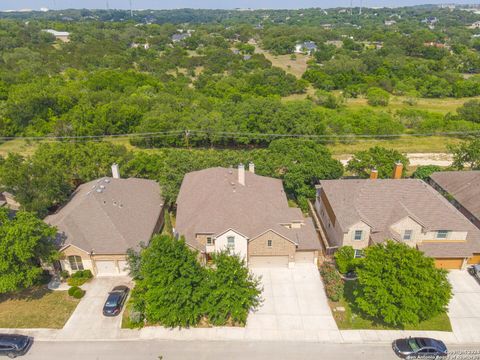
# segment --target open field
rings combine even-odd
[[[283,69],[286,72],[292,74],[298,78],[302,77],[306,70],[308,65],[307,62],[312,58],[306,55],[300,54],[296,54],[296,59],[291,60],[291,55],[273,55],[269,52],[264,50],[257,46],[255,52],[263,55],[270,61],[271,61],[273,66]]]
[[[4,295],[0,296],[0,328],[62,328],[73,312],[78,304],[79,300],[70,297],[66,291],[50,291],[45,286],[28,289],[15,295]]]

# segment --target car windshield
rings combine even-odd
[[[413,339],[408,339],[408,344],[413,351],[417,351],[421,348],[420,347],[418,343],[417,340],[412,338]]]
[[[110,307],[118,306],[117,305],[120,298],[120,295],[116,294],[112,295],[110,295],[107,299],[105,306]]]

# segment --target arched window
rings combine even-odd
[[[69,256],[68,258],[70,265],[72,271],[83,270],[84,270],[84,267],[82,262],[82,258],[79,256]]]

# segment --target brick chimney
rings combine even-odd
[[[245,166],[243,164],[239,164],[238,167],[238,182],[239,184],[244,186],[245,184]]]
[[[112,177],[115,179],[120,179],[120,176],[119,165],[115,163],[111,165],[112,173]]]
[[[371,170],[370,175],[370,180],[371,178],[373,180],[378,179],[378,170],[376,170],[375,168]]]
[[[253,162],[250,162],[249,165],[249,172],[251,173],[255,173],[255,166]]]
[[[392,178],[395,179],[401,179],[402,177],[403,165],[401,162],[397,161],[394,166],[394,168]]]

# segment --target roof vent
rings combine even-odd
[[[103,189],[101,190],[105,189],[105,185],[100,185],[100,187],[99,185],[100,189]]]
[[[105,183],[110,183],[110,179],[107,178],[105,179],[104,180]]]
[[[117,201],[113,201],[113,205],[116,206],[117,206]]]
[[[104,191],[100,188],[97,188],[96,191],[97,193],[101,193]]]
[[[123,208],[124,205],[120,203],[119,206],[119,208]]]

